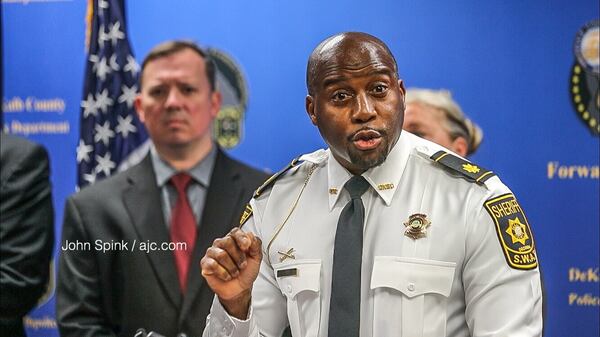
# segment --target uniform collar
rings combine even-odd
[[[410,140],[411,135],[403,131],[399,139],[390,152],[385,162],[381,165],[370,169],[363,173],[362,175],[369,183],[374,190],[383,200],[387,206],[391,205],[393,196],[397,189],[405,168],[411,151]],[[344,185],[352,176],[333,156],[330,150],[328,150],[328,183],[329,205],[330,212],[333,209],[343,190]]]

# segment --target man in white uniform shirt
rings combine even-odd
[[[540,279],[533,237],[527,219],[511,192],[492,172],[446,152],[442,147],[402,131],[405,92],[393,55],[382,41],[365,33],[342,33],[326,39],[311,54],[307,69],[306,111],[329,147],[300,157],[257,190],[240,222],[243,227],[214,242],[201,262],[203,275],[216,295],[203,336],[279,336],[288,324],[293,336],[365,337],[398,336],[540,336],[542,328]]]

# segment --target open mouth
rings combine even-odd
[[[382,142],[382,137],[381,133],[375,130],[371,129],[366,129],[356,132],[351,139],[354,145],[360,150],[365,151],[374,149]]]

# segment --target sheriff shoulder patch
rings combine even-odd
[[[251,216],[253,214],[253,210],[250,204],[248,203],[245,208],[241,216],[239,224],[239,227],[242,227]]]
[[[496,231],[506,259],[509,266],[515,269],[526,270],[534,269],[538,266],[537,257],[534,244],[533,236],[526,218],[520,206],[512,194],[506,194],[491,199],[485,202],[485,207],[495,223]]]
[[[495,175],[493,172],[485,169],[466,160],[444,151],[438,151],[429,158],[460,174],[465,178],[480,185]]]

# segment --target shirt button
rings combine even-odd
[[[176,336],[180,337],[186,337],[188,336],[184,333],[181,333]]]
[[[408,290],[412,292],[413,291],[415,290],[415,286],[414,283],[409,283],[407,287]]]
[[[287,285],[287,292],[291,294],[292,292],[292,286],[291,285]]]

